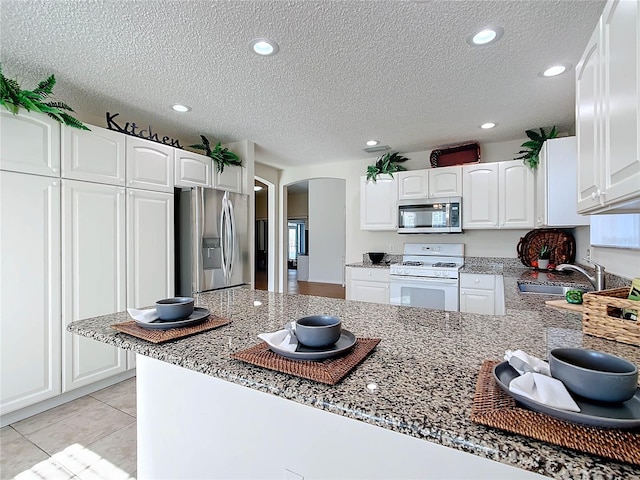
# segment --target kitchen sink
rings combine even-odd
[[[586,289],[573,286],[554,285],[534,284],[518,284],[519,291],[523,293],[541,294],[550,295],[557,295],[562,296],[566,295],[567,291],[572,290],[580,290],[586,293]]]

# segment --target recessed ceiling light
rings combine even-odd
[[[366,145],[371,146],[375,146],[379,144],[380,142],[377,140],[370,140],[366,142]]]
[[[255,192],[262,190],[263,188],[262,186],[256,185],[254,187],[254,191],[257,191]]]
[[[505,30],[501,27],[496,26],[494,27],[487,27],[475,32],[467,38],[467,43],[473,46],[480,46],[487,45],[493,43],[501,38]]]
[[[497,124],[492,122],[488,122],[481,125],[480,128],[485,129],[490,129],[495,127],[496,125]]]
[[[267,38],[256,38],[250,41],[250,46],[251,50],[255,53],[262,56],[268,56],[275,55],[279,51],[279,47],[277,43]]]
[[[191,111],[191,107],[190,107],[186,105],[179,104],[175,104],[171,107],[174,111],[178,112],[183,113]]]
[[[542,76],[547,77],[551,77],[559,75],[563,73],[568,70],[569,66],[566,64],[559,64],[550,67],[545,70],[542,74]]]

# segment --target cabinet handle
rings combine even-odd
[[[54,186],[58,186],[59,184],[59,182],[57,181],[55,181],[51,184]]]
[[[59,172],[58,171],[58,169],[56,168],[52,168],[52,172],[55,173]]]
[[[123,183],[125,183],[125,179],[124,178],[120,178],[120,182]]]
[[[479,279],[475,279],[475,283],[479,283],[480,280]]]

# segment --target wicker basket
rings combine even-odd
[[[624,308],[640,311],[640,301],[628,300],[629,287],[587,293],[583,297],[583,308],[582,331],[587,334],[633,345],[640,346],[640,321],[627,320],[622,318],[616,318]]]

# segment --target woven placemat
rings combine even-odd
[[[501,362],[487,360],[482,365],[478,379],[471,414],[472,421],[579,451],[633,464],[640,465],[640,429],[625,430],[601,428],[567,422],[517,406],[514,399],[502,391],[493,377],[493,368]]]
[[[156,344],[178,339],[220,327],[231,323],[231,320],[210,315],[208,319],[201,323],[192,326],[179,328],[174,328],[166,330],[155,330],[145,329],[137,325],[136,321],[130,321],[111,325],[111,327],[119,331]]]
[[[284,357],[271,351],[265,341],[247,349],[232,354],[232,358],[265,368],[331,385],[335,385],[358,364],[377,346],[381,339],[377,338],[357,338],[355,346],[345,355],[321,361],[301,360],[295,360]]]

